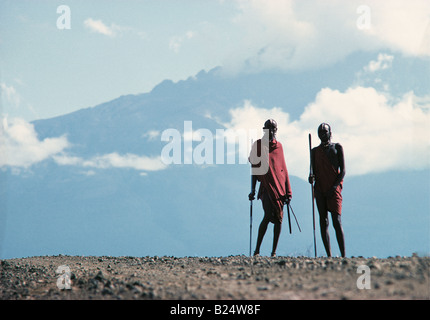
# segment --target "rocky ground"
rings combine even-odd
[[[183,300],[206,299],[215,300],[244,299],[248,300],[315,299],[430,299],[429,274],[430,258],[417,256],[407,257],[392,257],[384,259],[355,257],[351,258],[263,257],[254,258],[242,256],[218,257],[154,257],[64,256],[60,255],[0,260],[0,300],[49,299],[156,299]],[[357,283],[362,286],[369,285],[367,289],[359,289]]]

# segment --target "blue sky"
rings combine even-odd
[[[226,39],[236,37],[230,22],[236,12],[235,5],[216,1],[68,1],[1,1],[0,8],[2,83],[14,92],[14,98],[5,103],[3,113],[29,120],[54,116],[107,101],[125,94],[147,92],[164,79],[180,80],[195,74],[203,69],[209,69],[221,64],[227,50]],[[69,5],[71,29],[57,29],[57,19],[62,15],[57,13],[57,7],[64,4]]]
[[[310,70],[341,61],[349,54],[362,51],[390,52],[415,59],[428,59],[430,54],[429,5],[427,0],[365,1],[306,1],[216,0],[200,1],[194,0],[66,1],[15,1],[1,0],[0,5],[0,38],[2,114],[10,117],[19,117],[28,121],[56,116],[111,100],[121,95],[147,92],[164,79],[180,80],[220,65],[227,72],[255,72],[273,69],[290,70]],[[56,13],[59,5],[66,5],[70,10],[70,29],[58,29],[57,21],[65,12]]]

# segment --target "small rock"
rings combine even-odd
[[[102,281],[106,279],[105,278],[102,272],[103,271],[99,271],[95,277],[93,278],[98,281]]]
[[[102,292],[102,295],[113,295],[113,292],[110,288],[106,288],[106,287],[102,290],[101,294]]]
[[[260,291],[264,291],[268,290],[268,287],[264,286],[257,287],[257,290]]]

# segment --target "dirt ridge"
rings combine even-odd
[[[410,299],[430,300],[429,274],[430,258],[414,255],[410,257],[390,257],[385,259],[356,257],[349,258],[265,257],[230,256],[226,257],[154,257],[68,256],[62,255],[21,258],[0,260],[0,300],[23,300],[27,299],[42,300],[70,299],[77,300],[133,299],[158,300],[230,300],[329,299]]]

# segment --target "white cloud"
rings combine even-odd
[[[15,88],[13,86],[9,86],[2,82],[0,84],[0,89],[1,99],[4,100],[7,104],[12,106],[13,107],[19,107],[21,100],[21,99]]]
[[[377,91],[373,88],[355,87],[343,92],[326,88],[321,90],[318,94],[315,101],[306,107],[299,120],[290,122],[288,113],[284,112],[280,108],[262,109],[254,106],[249,102],[245,102],[244,106],[231,111],[231,120],[226,126],[236,130],[240,129],[261,128],[265,120],[272,118],[278,122],[278,138],[284,146],[285,156],[290,174],[307,179],[309,168],[308,134],[311,132],[313,147],[320,143],[316,134],[317,126],[324,121],[331,125],[333,133],[333,142],[338,142],[343,145],[345,152],[347,174],[351,176],[393,170],[408,170],[430,168],[430,137],[428,129],[430,125],[430,105],[420,105],[416,103],[417,99],[413,93],[406,94],[397,102],[391,101],[389,97]]]
[[[365,71],[374,72],[387,69],[391,67],[394,56],[386,54],[380,53],[378,56],[376,61],[374,60],[370,61],[368,65],[364,68]]]
[[[160,131],[156,130],[151,130],[146,133],[144,135],[143,133],[143,137],[149,139],[147,140],[152,141],[156,139],[160,136]]]
[[[372,11],[372,23],[371,34],[376,39],[380,41],[382,45],[390,48],[394,50],[398,50],[408,55],[417,56],[430,56],[430,47],[425,45],[428,41],[429,30],[430,26],[430,2],[426,0],[398,0],[386,2],[387,1],[372,0],[366,2]]]
[[[73,165],[78,166],[76,165],[81,165],[83,162],[82,158],[74,156],[68,156],[63,153],[61,154],[55,155],[53,158],[57,164],[62,165]]]
[[[46,138],[42,141],[39,140],[32,124],[29,123],[22,119],[16,118],[8,121],[8,118],[3,118],[0,128],[0,167],[7,166],[27,168],[34,164],[50,158],[61,152],[69,146],[66,136],[55,138]]]
[[[118,37],[116,36],[121,36],[127,33],[132,34],[143,40],[147,38],[147,32],[132,27],[126,26],[121,26],[113,23],[109,26],[101,20],[95,20],[91,18],[87,18],[83,24],[87,28],[91,31],[97,33],[102,34],[111,38]]]
[[[71,156],[67,154],[65,150],[70,147],[70,144],[65,136],[53,138],[46,138],[41,141],[38,137],[33,125],[22,119],[16,118],[10,120],[3,118],[0,127],[0,167],[9,166],[15,168],[28,168],[33,165],[45,160],[52,159],[59,165],[63,165],[78,166],[84,168],[96,168],[100,169],[117,168],[129,168],[137,170],[150,171],[164,170],[167,167],[161,160],[160,156],[156,157],[139,156],[134,154],[129,154],[121,155],[115,152],[86,159],[76,156]],[[95,171],[89,170],[86,175],[92,175]]]
[[[115,27],[113,26],[110,27],[106,25],[100,20],[94,20],[91,18],[87,18],[84,22],[84,26],[91,30],[91,31],[105,35],[111,37],[115,36]]]
[[[0,99],[1,97],[0,110],[5,117],[9,116],[13,117],[16,114],[23,111],[26,108],[35,118],[39,118],[38,112],[35,109],[32,104],[25,101],[19,93],[15,86],[11,85],[7,85],[5,82],[0,82]],[[17,78],[13,81],[20,86],[25,85],[21,79]]]
[[[176,53],[178,53],[181,45],[182,41],[180,37],[174,37],[170,39],[169,44],[169,49]]]
[[[93,157],[89,159],[84,159],[80,157],[71,156],[64,154],[60,154],[53,157],[57,164],[62,165],[70,165],[91,168],[103,169],[118,168],[127,168],[146,171],[156,171],[165,169],[167,166],[162,162],[160,157],[154,157],[140,156],[133,154],[129,154],[121,155],[115,152],[107,154]]]
[[[82,166],[86,166],[105,169],[113,167],[116,168],[129,168],[138,170],[153,171],[161,170],[166,168],[167,166],[162,162],[160,157],[155,157],[153,158],[145,156],[140,156],[133,154],[120,155],[117,153],[112,153],[96,157],[84,162]]]
[[[314,103],[308,106],[300,119],[301,124],[314,122],[314,128],[319,120],[328,122],[332,125],[334,137],[343,143],[347,153],[346,158],[349,164],[351,174],[362,174],[392,170],[415,169],[430,168],[429,160],[430,142],[429,137],[430,117],[429,108],[423,108],[415,103],[415,97],[413,93],[407,93],[398,101],[391,101],[390,97],[378,92],[373,88],[351,88],[344,92],[328,89],[321,90]]]
[[[172,37],[169,42],[169,49],[176,53],[178,53],[185,40],[189,40],[195,37],[196,35],[197,34],[193,31],[188,31],[184,34],[186,35],[176,36]]]
[[[365,2],[370,14],[369,29],[361,29],[357,27],[357,20],[361,18],[356,9],[363,5],[363,1],[356,0],[346,1],[342,0],[322,1],[280,0],[275,1],[257,0],[236,0],[240,11],[234,21],[237,27],[242,30],[243,34],[242,40],[238,42],[232,54],[224,64],[230,69],[258,71],[266,69],[277,68],[286,70],[318,67],[336,62],[355,51],[389,50],[398,51],[406,55],[417,56],[430,56],[430,50],[429,41],[426,37],[430,31],[429,17],[430,5],[429,0],[396,0],[390,1],[370,0]]]
[[[92,170],[87,170],[89,171],[82,171],[81,173],[86,176],[92,176],[96,174],[96,172]]]

